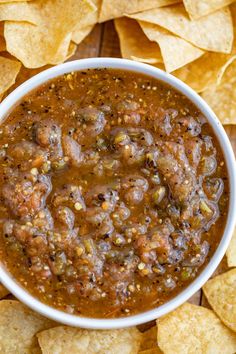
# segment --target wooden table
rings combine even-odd
[[[78,47],[74,56],[69,59],[70,61],[72,60],[93,57],[121,57],[119,45],[119,40],[116,31],[115,32],[113,21],[109,21],[103,24],[97,24],[93,30],[90,34]],[[23,68],[21,72],[14,87],[19,85],[19,84],[40,71],[41,71],[45,68],[43,68],[32,70]],[[209,306],[201,290],[200,289],[189,301],[192,303],[199,305]],[[225,129],[229,137],[236,154],[236,125],[234,126],[226,126]],[[227,269],[226,259],[224,258],[220,265],[216,271],[217,274],[221,273]]]

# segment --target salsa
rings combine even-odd
[[[214,253],[222,237],[227,215],[229,199],[228,175],[223,153],[211,127],[202,113],[183,95],[169,86],[155,79],[138,73],[109,69],[95,69],[63,75],[46,83],[22,99],[0,126],[0,256],[2,262],[20,284],[41,301],[66,312],[90,317],[107,318],[127,316],[157,307],[172,298],[182,290],[198,275]]]

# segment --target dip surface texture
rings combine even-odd
[[[32,294],[45,303],[67,312],[91,317],[110,318],[126,316],[154,308],[168,301],[191,282],[208,262],[218,245],[223,233],[228,209],[229,190],[227,169],[221,149],[212,129],[200,111],[185,97],[170,87],[154,79],[137,73],[106,69],[67,74],[47,83],[24,98],[9,115],[0,127],[0,252],[1,260],[16,279]]]

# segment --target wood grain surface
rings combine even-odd
[[[69,60],[73,60],[77,59],[93,57],[121,57],[118,37],[114,28],[113,21],[109,21],[103,24],[97,24],[89,35],[78,47],[75,54]],[[17,79],[16,85],[14,85],[13,89],[28,78],[45,69],[45,67],[33,70],[24,68]],[[210,307],[200,289],[189,301],[192,303],[200,305],[201,304],[207,307]],[[228,135],[235,152],[236,153],[236,126],[226,126],[225,129]],[[227,269],[225,258],[218,268],[216,273],[219,273]]]

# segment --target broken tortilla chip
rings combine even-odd
[[[220,120],[222,124],[236,124],[236,74],[235,76],[236,68],[236,55],[231,62],[227,67],[224,73],[221,75],[222,79],[220,85],[216,86],[215,85],[203,92],[202,96],[204,100],[208,103],[215,113]]]
[[[124,13],[130,14],[146,10],[174,4],[179,2],[179,0],[123,0],[118,0],[120,1],[112,0],[103,0],[102,3],[99,18],[99,22],[103,22],[112,19],[120,17],[122,17]]]
[[[68,0],[66,8],[65,5],[64,0],[37,0],[32,2],[28,5],[32,6],[40,18],[40,24],[36,26],[23,22],[19,23],[10,21],[5,22],[4,34],[6,42],[7,51],[16,57],[28,68],[35,68],[43,66],[47,64],[57,64],[62,62],[66,59],[72,34],[77,24],[84,16],[88,16],[88,13],[96,11],[96,7],[88,0],[82,0],[78,2],[77,0]]]
[[[203,290],[206,297],[216,314],[217,314],[227,327],[236,332],[236,269],[232,269],[232,270],[215,277],[211,279],[203,286]]]
[[[0,300],[0,353],[22,353],[27,354],[36,353],[40,353],[40,351],[37,340],[35,334],[45,329],[55,326],[54,322],[43,317],[38,314],[33,312],[20,302],[12,300]]]
[[[60,326],[42,332],[37,335],[40,347],[43,354],[63,354],[66,352],[71,354],[84,353],[92,354],[99,353],[107,354],[111,353],[111,347],[113,354],[136,354],[138,351],[141,339],[141,333],[135,328],[131,328],[116,330],[105,330],[101,331],[80,329],[71,327]]]
[[[137,22],[131,19],[125,18],[120,18],[115,20],[115,27],[119,37],[122,56],[124,58],[131,59],[151,64],[160,63],[162,62],[162,58],[159,46],[155,43],[150,41],[145,35]]]
[[[236,334],[227,328],[220,320],[213,311],[196,305],[185,303],[185,304],[157,321],[158,331],[158,343],[161,350],[166,354],[180,353],[183,354],[197,353],[232,354],[236,352]]]
[[[191,19],[197,19],[201,17],[209,14],[230,4],[234,2],[236,0],[216,0],[212,1],[206,0],[183,0],[185,8],[190,16]]]
[[[183,5],[175,5],[175,6],[159,8],[146,11],[128,16],[134,19],[144,21],[158,25],[166,29],[198,47],[205,50],[226,53],[230,53],[232,48],[233,38],[233,27],[231,15],[229,8],[227,7],[214,13],[200,19],[191,21]]]
[[[174,35],[159,26],[150,23],[139,21],[141,27],[148,39],[157,43],[160,47],[161,52],[166,71],[171,72],[180,68],[193,61],[197,59],[204,54],[204,51],[194,46],[181,38]]]
[[[228,248],[226,252],[227,262],[228,266],[231,267],[236,267],[236,229],[235,229],[230,243]]]
[[[15,82],[16,77],[19,72],[21,67],[21,63],[18,61],[9,59],[4,57],[0,57],[0,95],[4,94]]]

